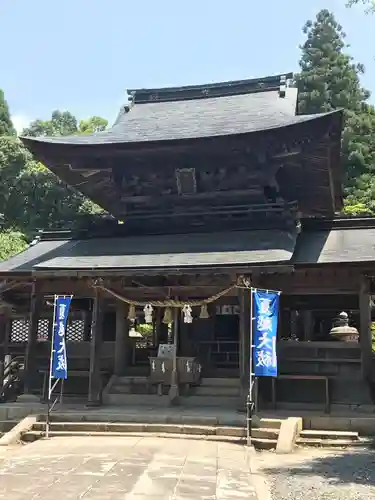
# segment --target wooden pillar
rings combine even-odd
[[[171,376],[171,383],[170,387],[169,394],[170,401],[174,401],[179,395],[178,377],[177,368],[177,362],[178,340],[179,323],[180,315],[180,309],[174,306],[173,311],[173,341],[174,347],[173,364]]]
[[[371,375],[372,365],[372,343],[371,320],[371,307],[369,279],[365,276],[363,276],[360,287],[359,297],[360,319],[360,330],[359,334],[361,351],[362,365],[362,373],[364,379]]]
[[[25,357],[24,382],[24,395],[31,395],[32,390],[37,378],[37,342],[38,328],[43,298],[43,292],[42,294],[40,283],[34,280],[32,284],[30,307],[28,338]]]
[[[91,338],[91,332],[92,314],[92,310],[91,308],[88,310],[83,311],[84,323],[84,327],[83,338],[84,342],[90,342]]]
[[[102,307],[100,294],[98,289],[95,289],[95,294],[93,302],[92,319],[92,335],[90,347],[90,362],[89,385],[88,404],[91,406],[99,406],[101,403],[102,385],[101,376],[101,360],[102,334]]]
[[[249,372],[250,350],[250,302],[251,304],[250,290],[240,288],[238,290],[240,307],[239,328],[239,366],[240,380],[241,402],[245,403],[248,394],[250,373]]]
[[[303,331],[303,341],[311,341],[313,336],[313,318],[312,311],[308,310],[304,310],[302,311]]]
[[[128,348],[127,350],[128,343],[129,331],[128,322],[126,317],[128,308],[124,302],[118,300],[116,304],[116,333],[115,352],[114,371],[115,375],[122,376],[126,374],[126,370],[128,362]]]
[[[3,385],[5,356],[6,344],[7,328],[7,324],[8,316],[5,310],[4,310],[0,312],[0,392]]]

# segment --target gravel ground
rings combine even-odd
[[[375,499],[375,450],[339,450],[330,451],[318,449],[299,449],[296,453],[289,455],[279,455],[268,452],[258,453],[256,461],[256,468],[260,473],[264,474],[270,490],[271,500],[366,500]]]

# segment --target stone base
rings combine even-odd
[[[34,402],[40,403],[40,399],[38,396],[31,394],[22,394],[17,397],[17,402],[25,403],[29,402],[32,403],[36,403]]]

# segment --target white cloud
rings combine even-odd
[[[32,120],[26,116],[21,114],[11,116],[12,122],[18,134],[22,132],[23,129],[29,126],[29,125]]]

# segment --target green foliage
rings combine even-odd
[[[79,193],[68,186],[43,165],[34,161],[19,139],[15,136],[0,136],[0,211],[3,227],[9,231],[15,227],[31,238],[37,229],[62,228],[74,228],[94,215],[102,212],[102,209]],[[24,130],[23,134],[32,136],[61,135],[96,132],[105,129],[107,121],[99,117],[94,117],[81,121],[79,127],[75,117],[69,112],[54,111],[50,120],[45,121],[39,120],[32,122],[28,128]],[[7,249],[3,252],[7,256]]]
[[[27,234],[39,229],[73,227],[78,214],[90,210],[90,202],[85,203],[83,196],[70,188],[50,171],[41,164],[36,162],[28,162],[26,166],[21,170],[16,178],[9,195],[7,206],[4,214],[6,226],[15,225]]]
[[[295,81],[299,90],[298,111],[302,114],[311,114],[344,108],[344,126],[342,144],[342,157],[344,172],[345,193],[347,197],[347,206],[358,207],[365,206],[363,213],[373,213],[375,196],[373,176],[375,168],[375,109],[367,101],[370,93],[360,85],[360,77],[364,71],[363,65],[354,63],[352,57],[346,53],[345,34],[332,13],[326,10],[322,10],[318,14],[314,22],[310,21],[303,27],[307,38],[301,48],[302,52],[300,63],[301,70]]]
[[[64,136],[78,134],[89,134],[105,130],[109,122],[103,118],[96,116],[91,117],[85,120],[80,121],[79,126],[76,118],[68,111],[61,112],[56,109],[52,114],[51,120],[36,120],[31,123],[29,127],[23,130],[22,136],[28,136],[37,137],[43,136]]]
[[[370,13],[371,12],[375,12],[375,0],[350,0],[347,2],[347,6],[350,7],[357,4],[362,4],[366,6],[366,12]]]
[[[62,111],[55,110],[52,114],[51,120],[44,121],[42,120],[36,120],[31,123],[29,127],[23,130],[22,136],[31,136],[35,137],[40,136],[64,136],[78,133],[78,128],[77,119],[68,111],[60,112]]]
[[[11,119],[8,105],[5,99],[4,93],[0,88],[0,136],[6,136],[15,135],[15,130],[12,123]]]
[[[318,14],[315,22],[308,21],[303,29],[308,38],[301,47],[302,53],[300,63],[301,71],[296,78],[299,95],[298,109],[300,114],[310,114],[334,110],[340,108],[347,110],[360,111],[362,103],[369,97],[369,93],[360,86],[359,74],[363,73],[363,66],[354,64],[352,58],[342,51],[347,47],[345,43],[345,33],[335,19],[333,14],[326,10],[322,10]]]
[[[19,232],[10,230],[0,232],[0,260],[4,260],[22,251],[27,247],[27,243],[23,234]]]
[[[107,120],[103,118],[95,116],[85,120],[81,120],[79,126],[79,133],[85,134],[89,134],[99,132],[105,130],[108,124]]]

